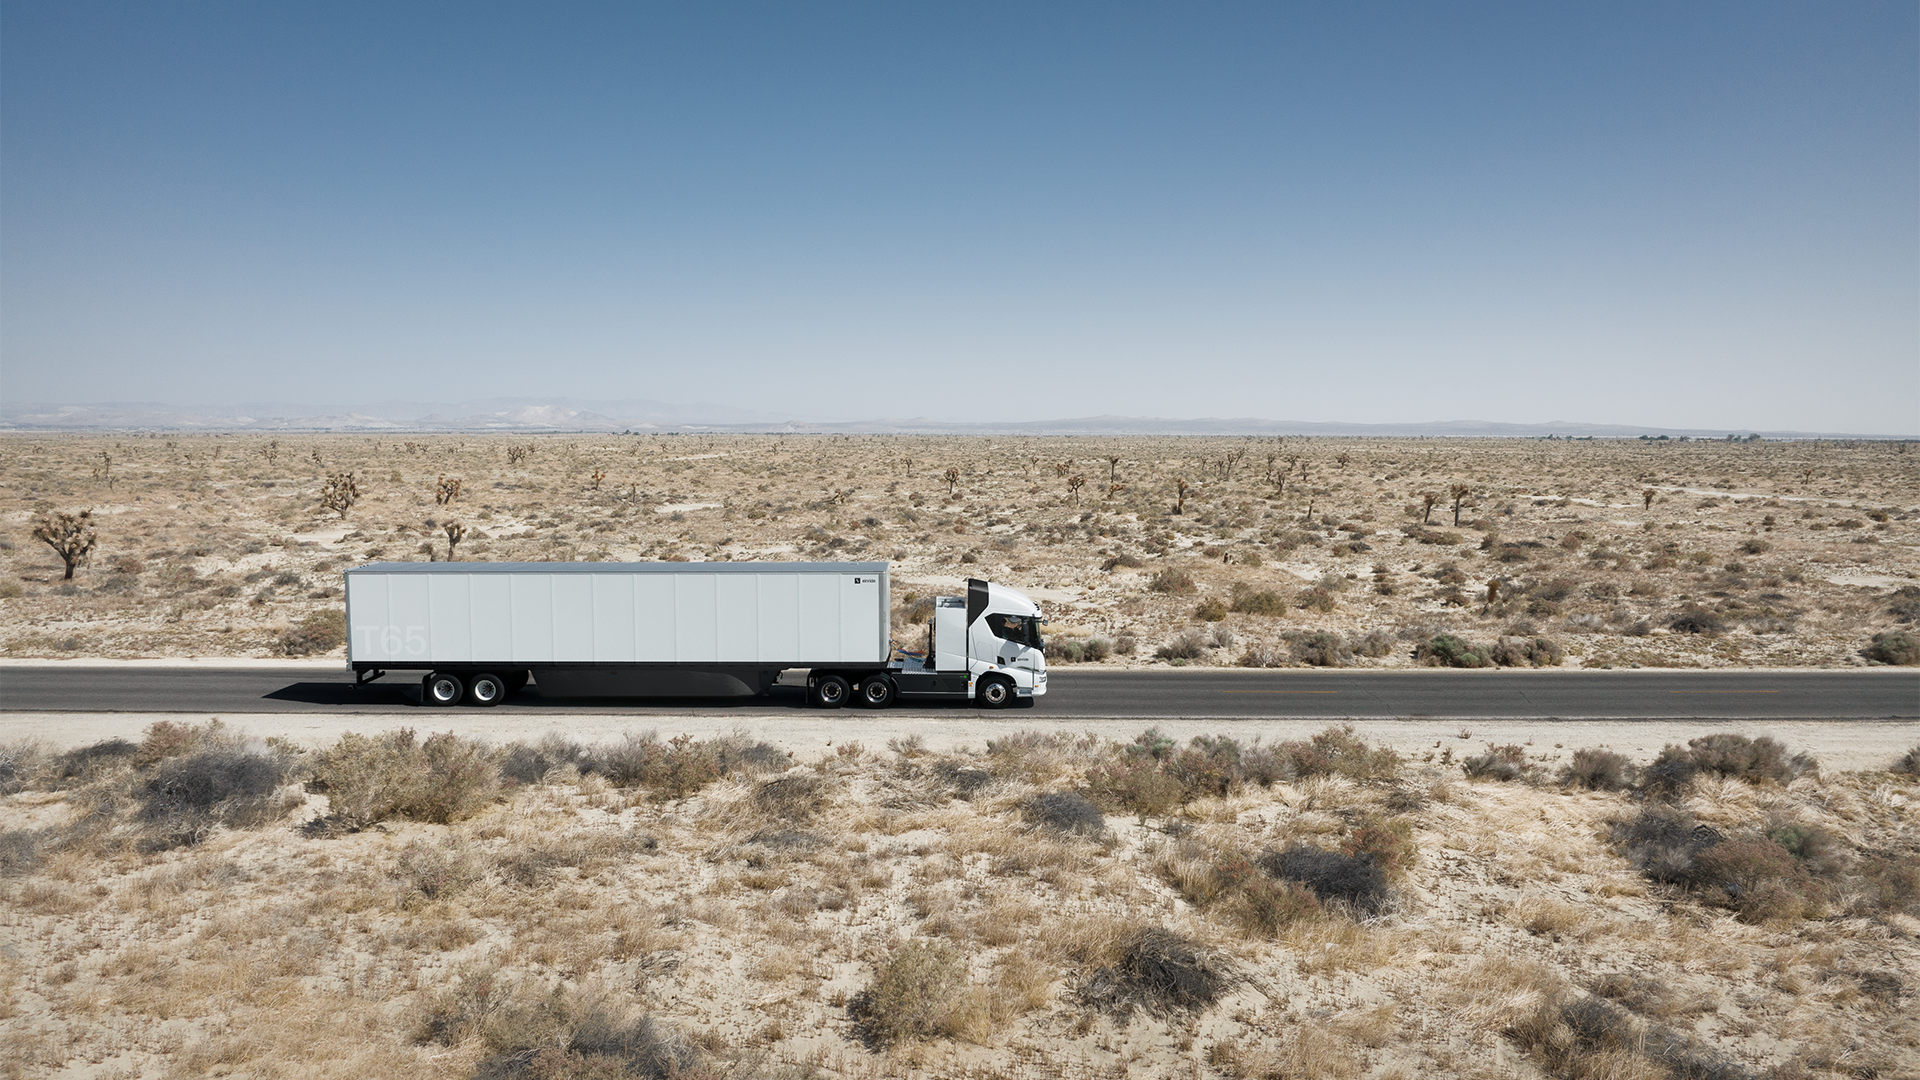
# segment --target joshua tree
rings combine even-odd
[[[1423,516],[1422,521],[1423,525],[1430,523],[1430,515],[1439,500],[1439,494],[1433,491],[1423,491],[1421,495]]]
[[[595,491],[599,490],[606,475],[604,469],[596,467],[590,475],[590,489]]]
[[[1117,479],[1117,466],[1121,458],[1118,456],[1107,456],[1110,467],[1110,473],[1109,480],[1110,484],[1114,483]]]
[[[530,444],[525,445],[511,445],[507,447],[505,453],[509,465],[516,465],[523,461],[532,451],[534,447]]]
[[[453,521],[449,521],[442,527],[448,539],[449,551],[448,561],[456,561],[457,557],[456,551],[458,543],[466,536],[468,530],[463,524]]]
[[[354,472],[348,472],[331,474],[323,487],[320,500],[322,508],[338,513],[342,519],[346,518],[349,510],[361,497],[362,490],[357,483]]]
[[[93,467],[92,473],[94,479],[104,481],[109,490],[113,487],[112,468],[112,460],[108,452],[101,451],[99,464]]]
[[[447,505],[460,495],[463,484],[461,478],[440,476],[437,481],[435,500],[437,505]]]
[[[949,495],[954,494],[957,488],[957,483],[960,477],[960,472],[957,467],[948,467],[943,474],[943,479],[949,484]]]
[[[1656,494],[1655,490],[1651,488],[1643,489],[1642,495],[1643,499],[1643,511],[1650,510],[1651,503],[1654,499]]]
[[[279,444],[277,440],[270,440],[266,446],[262,447],[260,452],[264,459],[270,464],[276,463],[279,451]]]
[[[1183,479],[1176,479],[1178,499],[1175,511],[1176,515],[1184,515],[1184,506],[1189,488],[1188,482]]]
[[[1077,506],[1078,495],[1078,491],[1086,482],[1084,475],[1075,474],[1066,481],[1072,495],[1072,504]]]
[[[1126,485],[1115,483],[1110,483],[1106,489],[1106,497],[1111,500],[1115,495],[1127,492]]]
[[[1489,606],[1497,601],[1501,586],[1501,582],[1499,578],[1489,579],[1487,586],[1486,599]]]
[[[1470,488],[1464,484],[1453,484],[1450,489],[1450,494],[1453,500],[1453,522],[1456,527],[1460,525],[1460,516],[1463,502],[1470,495]]]
[[[97,536],[91,521],[91,510],[82,510],[77,514],[49,511],[32,531],[33,538],[46,543],[60,556],[66,566],[63,580],[71,580],[76,566],[85,560],[97,544]]]
[[[1336,460],[1339,465],[1343,467],[1347,466],[1351,460],[1350,454],[1343,452],[1336,456]]]
[[[1073,460],[1070,459],[1054,463],[1053,467],[1057,477],[1064,477],[1073,469],[1074,465]]]

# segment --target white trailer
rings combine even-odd
[[[810,696],[817,706],[837,707],[850,699],[876,709],[902,698],[964,698],[995,708],[1046,693],[1039,608],[1019,593],[975,579],[967,581],[967,596],[937,599],[925,657],[898,658],[890,634],[889,572],[887,563],[376,563],[346,572],[349,665],[363,683],[392,671],[423,670],[423,704],[493,706],[533,681],[544,696],[724,696],[765,694],[785,669],[807,669]]]

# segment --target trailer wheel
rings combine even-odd
[[[1002,709],[1008,707],[1015,699],[1015,688],[1011,682],[999,677],[990,677],[980,681],[976,688],[976,699],[981,707],[991,709]]]
[[[851,689],[846,679],[837,675],[825,675],[816,681],[812,689],[812,698],[816,707],[834,709],[842,707],[851,695]]]
[[[466,688],[459,676],[453,673],[433,672],[423,679],[423,704],[438,707],[445,707],[457,704],[462,700]]]
[[[872,709],[884,709],[893,704],[896,694],[896,689],[890,679],[884,676],[874,675],[863,681],[858,687],[858,702],[864,707]]]
[[[472,676],[467,687],[467,700],[469,704],[480,707],[491,707],[500,703],[508,694],[507,686],[500,676],[488,672]]]

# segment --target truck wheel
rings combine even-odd
[[[874,709],[883,709],[888,707],[895,701],[896,689],[889,678],[876,675],[864,680],[858,688],[858,701],[864,707]]]
[[[976,688],[976,699],[981,707],[991,709],[1002,709],[1008,707],[1016,697],[1015,689],[1012,683],[1002,678],[993,677],[982,680]]]
[[[846,679],[837,675],[826,675],[815,681],[812,692],[813,701],[816,707],[834,709],[842,707],[851,695],[851,689]]]
[[[438,707],[445,707],[458,704],[464,696],[465,686],[459,676],[451,673],[433,672],[423,679],[423,704]]]
[[[500,703],[508,694],[507,686],[501,677],[490,673],[483,673],[472,676],[467,687],[467,700],[469,704],[480,707],[491,707]]]

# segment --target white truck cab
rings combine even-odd
[[[990,707],[1003,707],[1018,700],[1043,696],[1048,688],[1040,608],[1019,592],[978,579],[968,579],[965,597],[937,597],[929,629],[929,646],[924,661],[895,661],[894,677],[903,695],[963,695]]]

